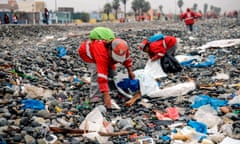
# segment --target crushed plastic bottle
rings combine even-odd
[[[142,137],[138,137],[137,140],[136,144],[155,144],[153,138],[152,138],[148,136],[144,136]]]

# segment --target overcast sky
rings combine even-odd
[[[102,10],[104,6],[104,4],[109,3],[107,2],[112,3],[113,0],[50,0],[45,0],[48,9],[51,10],[55,10],[55,1],[56,1],[56,6],[59,7],[74,7],[74,11],[77,12],[89,12]],[[184,10],[188,7],[192,7],[194,3],[198,4],[198,9],[199,9],[203,10],[203,6],[206,2],[210,7],[211,5],[222,8],[222,12],[226,11],[235,10],[240,10],[240,0],[183,0],[184,4],[183,6],[183,10]],[[163,5],[163,10],[165,13],[172,12],[172,13],[179,12],[178,6],[177,5],[177,1],[179,0],[145,0],[150,2],[151,6],[151,8],[156,9],[158,9],[159,5]],[[131,4],[133,0],[127,0],[127,11],[132,11],[131,6]],[[123,10],[124,8],[121,2],[121,9]]]

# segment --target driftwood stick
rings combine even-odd
[[[49,127],[50,131],[57,133],[67,134],[68,135],[77,136],[85,134],[90,132],[94,132],[96,131],[92,131],[77,129],[62,128],[54,127]],[[126,131],[121,131],[117,132],[98,132],[100,136],[116,136],[127,135],[131,133],[132,132]]]
[[[100,136],[116,136],[127,135],[131,133],[132,132],[126,131],[120,131],[118,132],[110,132],[112,133],[104,132],[98,132]]]
[[[94,132],[92,131],[85,130],[79,129],[75,129],[63,128],[53,127],[49,127],[50,131],[52,131],[56,133],[71,134],[84,134],[85,131],[86,133],[89,132]]]

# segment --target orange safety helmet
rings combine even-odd
[[[129,49],[126,41],[122,39],[116,38],[112,41],[112,56],[113,60],[115,60],[117,62],[121,62],[121,63],[125,61],[127,58],[128,49]]]

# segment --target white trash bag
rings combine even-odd
[[[95,108],[87,115],[85,119],[81,124],[79,128],[82,129],[90,131],[94,131],[89,133],[83,134],[83,136],[88,138],[94,141],[97,140],[100,144],[104,144],[108,142],[108,138],[110,137],[106,137],[100,136],[98,132],[113,132],[113,128],[111,128],[110,124],[108,127],[104,127],[103,123],[105,120],[105,119],[102,114],[102,112],[106,112],[105,106],[101,105]]]
[[[167,75],[163,70],[161,66],[160,60],[158,60],[151,62],[151,60],[149,59],[146,64],[145,68],[144,69],[145,73],[146,73],[152,77],[154,78],[152,79],[159,79],[157,78],[167,77]]]

